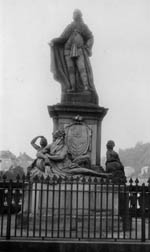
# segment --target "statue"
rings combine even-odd
[[[55,176],[63,178],[70,176],[79,176],[77,175],[85,176],[83,175],[92,176],[96,176],[100,177],[102,176],[106,177],[109,176],[108,174],[96,172],[96,171],[88,169],[88,168],[81,167],[75,162],[70,159],[67,146],[65,142],[65,131],[63,130],[57,130],[53,135],[53,140],[52,144],[49,144],[43,148],[40,148],[37,153],[37,157],[36,162],[34,161],[32,165],[29,169],[32,178],[36,176],[36,175],[40,176],[42,175],[45,177],[49,175],[51,177]]]
[[[106,172],[108,173],[112,173],[113,180],[117,181],[119,179],[123,179],[124,181],[125,177],[124,167],[120,160],[118,153],[113,150],[114,146],[115,146],[115,142],[111,140],[109,140],[106,145],[107,149],[106,156]]]
[[[63,93],[64,92],[78,92],[90,90],[95,90],[93,79],[93,75],[91,66],[89,58],[92,54],[93,36],[87,25],[83,22],[82,18],[82,14],[80,10],[76,9],[73,13],[73,22],[67,26],[63,33],[62,33],[60,37],[53,39],[50,44],[51,48],[51,70],[54,74],[54,78],[61,83]]]
[[[37,154],[36,155],[37,157],[33,162],[28,168],[28,171],[32,170],[35,166],[40,167],[41,170],[44,171],[44,167],[46,164],[46,156],[44,156],[44,153],[43,155],[45,147],[48,145],[47,139],[43,136],[38,136],[34,138],[33,138],[31,142],[32,147],[37,150]],[[36,142],[39,138],[40,140],[39,146]]]
[[[38,151],[40,151],[41,150],[47,146],[47,139],[43,136],[38,136],[34,138],[33,138],[31,142],[31,144],[33,147],[34,148]],[[40,145],[37,145],[36,142],[38,139],[42,139],[40,141]]]

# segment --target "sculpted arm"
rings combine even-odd
[[[59,44],[63,43],[62,44],[66,42],[70,35],[71,31],[71,25],[68,25],[60,36],[60,37],[52,39],[50,45],[53,46],[54,46],[55,42],[57,44],[58,43]]]
[[[56,154],[58,153],[51,155],[53,154],[47,154],[47,155],[51,160],[58,161],[64,160],[65,156],[66,158],[67,152],[67,147],[65,146],[60,153]]]
[[[42,137],[43,136],[38,136],[34,138],[33,138],[31,142],[32,147],[36,149],[37,150],[41,149],[40,148],[40,146],[36,144],[37,139]]]
[[[47,159],[48,155],[49,157],[50,149],[50,145],[47,145],[44,149],[40,150],[36,155],[38,157],[36,158]]]

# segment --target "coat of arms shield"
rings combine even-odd
[[[89,127],[84,124],[80,123],[74,123],[67,127],[66,137],[66,141],[68,148],[68,152],[71,153],[74,158],[85,154],[87,153],[90,144],[91,136],[91,131]]]

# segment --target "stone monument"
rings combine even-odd
[[[116,153],[113,150],[112,140],[107,145],[107,152],[106,173],[101,167],[100,153],[101,151],[101,129],[102,121],[107,112],[106,108],[99,106],[99,100],[94,83],[92,69],[89,58],[92,54],[93,36],[87,25],[83,22],[81,10],[75,10],[73,14],[73,22],[67,26],[61,36],[52,40],[49,44],[51,51],[51,70],[55,80],[59,82],[61,87],[61,102],[55,105],[48,106],[48,111],[53,120],[53,141],[50,145],[43,136],[38,136],[31,141],[32,146],[37,150],[36,158],[29,169],[32,180],[26,191],[24,203],[24,213],[31,213],[31,222],[34,215],[38,220],[38,216],[47,216],[60,224],[64,223],[63,219],[59,222],[56,217],[52,213],[52,209],[61,210],[63,215],[64,208],[69,214],[71,209],[72,213],[83,213],[84,208],[88,213],[84,213],[87,217],[90,213],[91,219],[98,218],[103,213],[102,223],[109,222],[112,226],[111,212],[113,211],[116,217],[119,213],[119,196],[117,187],[113,187],[112,193],[112,184],[108,185],[109,179],[116,170],[120,172],[124,175],[123,167]],[[81,218],[76,217],[76,221],[81,227],[82,222]],[[85,183],[85,176],[89,176],[88,183]],[[84,224],[88,227],[88,219],[86,219]],[[40,139],[40,145],[36,144],[37,139]],[[104,183],[103,179],[96,180],[100,177],[106,178]],[[38,176],[41,179],[39,184]],[[54,201],[54,194],[57,201]],[[58,198],[60,203],[58,208]],[[91,176],[96,177],[92,179],[91,181]],[[68,184],[65,182],[69,179]]]
[[[66,133],[66,140],[70,151],[74,158],[78,158],[80,156],[88,155],[88,160],[86,166],[99,171],[101,163],[100,157],[101,147],[101,129],[102,121],[107,112],[106,108],[99,106],[99,99],[95,87],[93,77],[92,68],[90,62],[90,58],[92,54],[93,39],[93,35],[87,25],[83,22],[81,10],[75,10],[73,13],[73,22],[66,27],[60,37],[54,39],[49,43],[51,51],[51,70],[55,80],[59,82],[61,87],[61,102],[55,105],[48,106],[48,111],[53,120],[53,130],[54,132],[59,129],[65,129]]]

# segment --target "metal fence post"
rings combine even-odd
[[[145,183],[143,183],[142,186],[142,218],[141,233],[141,241],[144,242],[145,242]]]
[[[11,212],[12,198],[12,180],[10,180],[8,190],[8,208],[7,219],[7,223],[6,238],[7,240],[10,239],[11,224]]]
[[[148,238],[150,241],[150,176],[147,182],[148,184],[148,197],[149,195],[148,200],[149,198],[148,203]]]
[[[119,212],[119,213],[122,218],[123,222],[123,227],[124,237],[125,239],[125,232],[129,230],[130,228],[130,223],[131,221],[129,213],[129,189],[126,185],[126,182],[122,187],[122,193],[121,191],[120,196],[119,203],[120,201],[119,207],[120,205]]]

